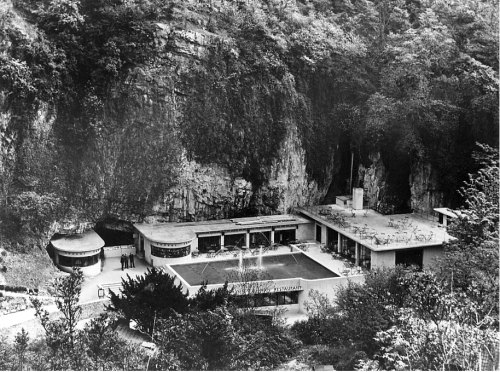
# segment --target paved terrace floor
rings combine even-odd
[[[113,257],[102,259],[102,269],[101,273],[94,277],[85,279],[82,288],[80,299],[81,303],[98,300],[98,286],[103,285],[116,284],[121,283],[122,278],[127,278],[128,275],[133,278],[145,274],[149,265],[144,261],[135,256],[135,268],[124,269],[122,272],[121,268],[120,257]]]

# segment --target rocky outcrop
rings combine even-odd
[[[333,175],[331,174],[323,187],[319,187],[316,181],[310,179],[306,171],[305,152],[302,147],[296,128],[290,128],[277,156],[274,160],[270,170],[269,182],[262,187],[256,194],[256,206],[259,211],[264,214],[269,213],[285,213],[291,210],[293,207],[319,203],[327,193]],[[330,164],[324,164],[327,169],[332,167],[333,161],[333,153]]]
[[[411,194],[410,203],[412,211],[430,213],[432,209],[443,205],[443,191],[439,188],[438,176],[429,163],[418,162],[412,167],[409,179],[409,183]],[[377,209],[384,203],[387,189],[387,172],[383,162],[379,153],[375,153],[370,155],[371,164],[366,168],[361,164],[358,170],[359,178],[363,180],[364,193],[369,202],[370,207]]]
[[[371,208],[377,209],[379,204],[383,199],[386,187],[386,170],[381,157],[380,153],[372,153],[370,157],[371,164],[366,168],[361,164],[358,170],[358,177],[363,180],[364,195],[365,199],[368,199],[368,203]]]
[[[304,151],[301,146],[296,130],[292,128],[289,132],[269,170],[269,180],[256,190],[252,183],[240,177],[233,178],[225,168],[215,164],[209,166],[201,165],[194,161],[189,161],[183,156],[181,170],[179,176],[179,184],[164,193],[164,197],[155,204],[154,209],[157,217],[149,216],[148,221],[161,219],[171,221],[183,220],[187,221],[220,218],[226,218],[242,211],[250,209],[260,214],[284,213],[297,206],[318,203],[326,192],[326,187],[319,188],[316,182],[309,180],[306,170]]]
[[[226,169],[217,165],[207,166],[199,164],[194,161],[188,161],[184,155],[182,159],[178,185],[165,191],[164,195],[153,207],[154,213],[168,221],[185,221],[202,220],[226,217],[236,211],[248,208],[253,193],[251,183],[240,177],[232,178]],[[151,215],[148,220],[152,220]]]
[[[430,213],[434,208],[443,206],[443,192],[439,187],[438,176],[430,164],[421,162],[419,162],[412,167],[412,171],[410,176],[411,198],[411,207],[414,211]]]

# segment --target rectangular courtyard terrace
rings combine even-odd
[[[263,273],[261,280],[273,280],[298,278],[309,279],[317,279],[338,277],[339,275],[330,270],[300,252],[296,253],[275,255],[265,255],[261,256]],[[195,263],[170,265],[171,268],[191,286],[202,285],[205,281],[208,284],[222,284],[227,280],[234,283],[239,276],[235,274],[239,268],[239,259],[231,259],[229,260],[219,260]],[[243,267],[258,267],[259,257],[243,258]]]

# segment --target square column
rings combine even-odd
[[[359,266],[359,250],[360,250],[358,242],[355,242],[355,265],[358,266]]]
[[[248,230],[245,235],[245,247],[248,248],[250,247],[250,234]]]
[[[337,250],[338,252],[336,253],[341,253],[342,251],[341,243],[342,245],[341,235],[342,234],[338,233],[338,243]]]
[[[270,243],[273,244],[274,244],[275,240],[275,232],[273,228],[270,233]]]
[[[223,247],[224,247],[224,235],[223,232],[220,238],[220,246]]]

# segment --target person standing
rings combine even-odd
[[[122,254],[120,259],[121,265],[121,269],[123,272],[125,263],[124,260],[124,255]]]
[[[123,255],[124,259],[125,269],[128,269],[129,268],[127,256],[125,254]]]
[[[131,268],[135,268],[134,257],[133,253],[130,253],[129,257],[130,265]]]

